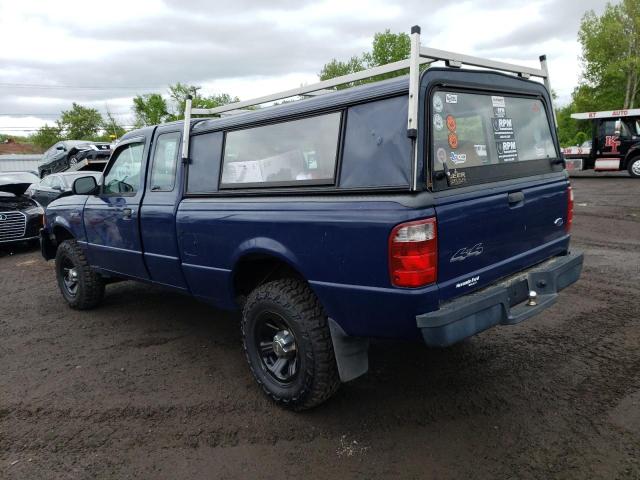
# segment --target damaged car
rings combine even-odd
[[[102,171],[108,160],[111,153],[111,144],[104,142],[96,142],[85,140],[64,140],[55,144],[46,151],[38,168],[40,179],[52,173],[56,173],[71,169],[77,169],[82,164],[82,170]]]
[[[38,181],[37,175],[26,172],[17,172],[13,173],[0,173],[0,245],[16,242],[29,241],[37,242],[39,238],[39,232],[43,225],[44,209],[34,200],[24,195],[30,185]]]

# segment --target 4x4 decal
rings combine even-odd
[[[469,248],[465,247],[460,249],[451,257],[450,261],[451,263],[465,260],[469,257],[482,255],[483,251],[483,243],[479,243]]]

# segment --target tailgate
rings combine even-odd
[[[567,250],[568,236],[565,226],[568,208],[568,181],[563,169],[556,137],[553,133],[553,121],[545,98],[538,95],[502,95],[480,91],[456,90],[450,87],[433,91],[429,104],[432,118],[430,141],[438,234],[438,283],[441,302],[480,288]]]
[[[438,226],[438,279],[441,302],[490,284],[498,279],[528,267],[566,250],[567,236],[564,226],[566,219],[568,182],[564,179],[550,183],[486,192],[480,195],[461,195],[448,198],[436,207]]]

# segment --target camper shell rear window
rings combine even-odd
[[[434,186],[436,190],[502,180],[518,177],[555,171],[558,154],[550,126],[550,118],[545,105],[540,97],[512,96],[464,91],[436,89],[431,97],[429,125]]]

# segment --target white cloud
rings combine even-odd
[[[113,0],[106,5],[82,0],[21,0],[0,2],[0,113],[36,113],[45,115],[28,117],[0,115],[0,131],[16,131],[15,127],[39,127],[75,101],[105,111],[107,106],[125,121],[130,122],[130,97],[151,91],[165,92],[167,84],[179,81],[202,85],[205,93],[225,92],[244,99],[313,82],[324,63],[332,58],[344,59],[368,49],[374,32],[389,28],[393,31],[406,31],[414,24],[421,24],[423,45],[536,66],[539,54],[547,53],[553,86],[562,104],[567,101],[580,76],[578,56],[580,51],[576,38],[580,19],[586,9],[602,10],[606,0],[587,0],[568,2],[562,0],[502,1],[482,0],[453,3],[446,1],[390,0],[326,0],[315,2],[300,0],[240,0],[214,3],[206,0]],[[8,86],[15,84],[78,86],[83,88],[45,88]]]

